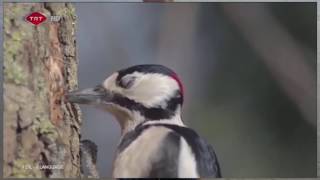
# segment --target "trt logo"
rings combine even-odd
[[[25,18],[26,20],[27,21],[35,25],[38,25],[45,21],[47,19],[46,16],[45,16],[42,14],[38,12],[34,12],[30,14]]]

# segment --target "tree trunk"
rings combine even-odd
[[[80,177],[79,141],[80,137],[80,117],[79,108],[72,104],[64,102],[64,93],[77,87],[77,66],[75,42],[75,10],[71,3],[4,3],[4,126],[4,177]],[[46,16],[47,20],[37,26],[25,21],[25,17],[33,12],[40,12]],[[60,17],[57,22],[52,21],[52,16]]]

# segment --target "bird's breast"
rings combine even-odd
[[[150,127],[147,129],[143,129],[140,131],[134,131],[129,134],[125,135],[121,141],[118,147],[118,152],[114,161],[113,177],[118,178],[130,178],[147,177],[149,174],[152,162],[157,158],[157,151],[160,147],[164,139],[170,130],[166,128],[160,127]]]

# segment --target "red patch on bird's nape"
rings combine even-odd
[[[177,74],[175,74],[175,73],[170,76],[178,83],[182,97],[184,97],[184,88],[182,83]]]

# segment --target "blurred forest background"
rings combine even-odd
[[[146,4],[136,3],[75,3],[78,18],[77,41],[79,64],[79,88],[92,87],[101,82],[114,71],[136,64],[152,63],[163,64],[175,70],[183,81],[186,91],[185,103],[183,109],[183,119],[187,125],[195,129],[214,146],[219,159],[224,177],[316,177],[317,148],[316,129],[316,48],[316,3],[173,3],[169,4],[151,3]],[[113,156],[120,137],[120,128],[114,118],[106,113],[88,106],[81,106],[83,116],[82,139],[90,139],[98,144],[98,167],[102,177],[110,177],[111,173]]]
[[[316,127],[316,3],[172,3],[168,4],[152,3],[147,4],[127,3],[76,3],[76,10],[78,18],[77,41],[79,63],[79,88],[92,87],[101,82],[114,71],[137,64],[154,63],[165,65],[175,70],[183,81],[186,91],[182,117],[186,124],[195,129],[214,146],[218,155],[224,177],[316,177],[317,148]],[[106,113],[87,106],[81,106],[83,114],[82,139],[92,139],[98,146],[98,167],[102,177],[110,177],[113,157],[120,135],[120,129],[114,118]]]

